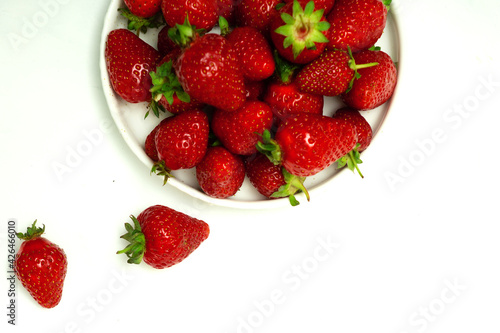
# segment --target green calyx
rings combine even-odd
[[[168,35],[171,40],[182,48],[185,48],[191,44],[198,36],[204,34],[205,30],[203,29],[196,29],[196,27],[190,24],[187,14],[185,20],[183,24],[177,24],[173,27],[168,30]]]
[[[155,72],[149,72],[152,79],[152,88],[149,90],[152,94],[152,100],[150,104],[151,109],[156,117],[159,117],[160,111],[165,112],[164,107],[158,103],[163,96],[171,106],[174,101],[174,95],[176,95],[178,99],[186,103],[190,102],[190,97],[184,90],[177,77],[173,68],[173,63],[171,59],[157,68]],[[149,115],[149,111],[145,114],[145,118]]]
[[[137,264],[141,263],[145,250],[145,237],[142,232],[140,224],[138,220],[132,215],[130,217],[135,225],[133,226],[129,223],[125,223],[125,227],[128,232],[119,237],[131,243],[122,250],[117,252],[117,254],[126,254],[128,258],[127,262],[131,264]]]
[[[314,2],[312,1],[308,2],[304,9],[297,0],[294,0],[293,4],[292,15],[285,13],[281,13],[281,18],[285,24],[279,27],[275,31],[276,33],[285,36],[283,43],[285,49],[291,46],[295,58],[305,49],[316,50],[316,43],[328,43],[329,41],[326,37],[323,32],[328,30],[331,24],[326,21],[322,20],[324,12],[323,9],[315,11]]]
[[[352,171],[356,170],[361,177],[361,178],[365,178],[364,177],[360,170],[358,166],[359,164],[363,163],[361,159],[360,158],[360,154],[358,150],[360,145],[359,142],[351,151],[342,157],[338,160],[337,161],[337,167],[338,169],[342,168],[347,165],[348,169]]]
[[[384,0],[382,1],[385,6],[386,6],[388,12],[390,9],[390,5],[391,7],[392,0]]]
[[[27,232],[23,234],[24,233],[16,233],[16,235],[19,239],[27,241],[33,239],[40,237],[45,231],[45,225],[43,225],[43,228],[40,228],[36,227],[36,224],[37,220],[35,220],[32,225],[32,226],[27,228]]]
[[[357,64],[354,59],[352,52],[349,46],[348,47],[349,60],[348,64],[350,68],[354,71],[354,75],[349,84],[348,88],[345,93],[349,92],[352,88],[355,80],[360,78],[361,76],[358,71],[360,69],[372,67],[378,65],[378,62],[374,62],[365,64]]]
[[[281,149],[279,145],[275,140],[271,138],[271,134],[269,130],[265,130],[261,135],[261,139],[256,145],[257,150],[268,157],[269,160],[275,165],[280,165],[282,160],[282,154]]]
[[[171,169],[167,168],[164,161],[159,161],[154,164],[151,170],[151,174],[154,173],[159,176],[163,177],[164,179],[163,186],[167,183],[169,178],[173,178],[174,177],[171,173]]]
[[[296,206],[300,204],[298,200],[296,199],[295,194],[300,191],[304,193],[308,201],[310,201],[310,197],[308,192],[306,188],[303,184],[306,178],[304,177],[300,177],[290,174],[286,169],[282,168],[283,175],[285,179],[286,183],[279,188],[276,192],[271,195],[271,197],[276,198],[288,197],[289,201],[292,206]]]
[[[142,33],[146,33],[148,28],[158,28],[165,25],[165,21],[161,11],[152,17],[150,18],[143,18],[133,14],[128,8],[119,8],[118,10],[122,16],[128,20],[127,27],[130,30],[135,31],[138,36]]]
[[[291,63],[280,57],[278,52],[275,48],[273,55],[275,62],[275,75],[281,82],[285,84],[289,84],[292,80],[295,73],[300,67],[296,64]]]

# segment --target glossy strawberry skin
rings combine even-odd
[[[387,8],[381,0],[336,0],[333,8],[327,17],[331,25],[329,36],[330,41],[326,48],[330,50],[336,49],[347,50],[348,45],[353,53],[369,48],[374,45],[381,36],[386,25],[387,17]]]
[[[235,195],[243,183],[245,176],[245,169],[243,161],[240,156],[233,154],[222,146],[209,147],[205,156],[201,162],[196,166],[196,177],[200,186],[204,193],[212,197],[223,199]]]
[[[144,18],[149,18],[153,16],[158,13],[161,9],[161,0],[123,0],[128,9],[135,15]]]
[[[217,0],[163,0],[161,6],[162,11],[167,25],[172,27],[178,24],[183,24],[187,15],[191,24],[198,29],[204,29],[209,32],[215,25],[218,19],[218,15]]]
[[[254,101],[246,101],[244,105],[236,111],[232,112],[227,112],[220,110],[215,110],[211,123],[212,129],[214,134],[229,151],[235,154],[242,155],[250,155],[257,152],[256,145],[260,138],[259,134],[262,134],[266,130],[272,129],[273,115],[271,108],[264,102],[252,100]]]
[[[150,90],[152,83],[149,73],[155,70],[157,64],[160,59],[160,55],[158,51],[142,40],[134,33],[126,29],[117,29],[110,32],[106,41],[105,56],[107,69],[111,85],[115,92],[126,101],[132,103],[146,102],[151,100],[151,95]]]
[[[305,112],[306,113],[322,114],[324,105],[324,97],[321,95],[312,94],[300,91],[297,85],[293,80],[289,85],[278,80],[275,80],[268,83],[263,99],[271,108],[275,117],[277,125],[282,120],[293,114]]]
[[[397,70],[390,56],[386,53],[382,51],[378,51],[364,50],[353,55],[356,63],[377,62],[378,65],[371,67],[357,70],[361,77],[355,80],[352,89],[348,92],[341,95],[342,99],[346,105],[359,110],[371,110],[387,102],[394,92],[397,82]]]
[[[175,50],[180,50],[180,47],[172,41],[172,40],[168,35],[168,31],[171,27],[167,25],[166,25],[159,31],[157,41],[157,48],[161,55],[163,57]]]
[[[274,193],[282,186],[286,184],[281,165],[275,165],[263,154],[259,153],[248,157],[245,161],[246,173],[251,184],[256,188],[259,193],[268,198]]]
[[[276,7],[282,0],[243,0],[238,3],[236,9],[236,13],[235,13],[237,25],[242,26],[250,26],[255,28],[262,32],[266,35],[269,29],[270,23],[274,16],[276,11]]]
[[[23,242],[20,247],[16,255],[15,264],[15,269],[17,277],[35,300],[43,307],[48,308],[52,308],[59,304],[62,294],[64,281],[67,271],[67,258],[63,249],[43,237],[38,237]]]
[[[296,80],[299,90],[314,94],[328,96],[337,96],[344,92],[349,88],[349,84],[354,76],[354,70],[349,67],[349,55],[345,52],[337,50],[333,51],[326,51],[313,61],[301,69],[297,75]]]
[[[229,25],[234,26],[236,22],[235,13],[236,7],[239,1],[240,0],[217,0],[217,4],[218,16],[222,16],[223,17],[228,21]]]
[[[186,111],[168,118],[164,121],[162,121],[160,127],[156,130],[155,139],[155,143],[158,159],[164,162],[166,167],[170,170],[187,169],[191,168],[197,165],[205,155],[208,144],[209,125],[207,116],[203,111],[194,109]]]
[[[368,121],[364,118],[358,110],[348,107],[343,107],[335,112],[333,118],[342,118],[348,122],[352,123],[355,128],[357,136],[357,143],[360,146],[357,148],[358,152],[364,151],[370,144],[373,136],[373,132],[371,126]]]
[[[156,205],[146,209],[136,217],[139,222],[146,241],[143,261],[149,265],[157,269],[167,268],[179,263],[188,257],[202,242],[208,238],[210,232],[208,224],[201,220],[189,216],[183,213],[162,205]]]
[[[227,111],[234,111],[241,107],[245,101],[245,88],[243,76],[239,67],[239,63],[231,44],[223,37],[217,34],[209,33],[195,39],[182,53],[178,58],[175,64],[175,68],[177,76],[186,93],[199,101]]]
[[[226,37],[233,46],[236,56],[239,60],[243,73],[244,79],[257,81],[267,79],[274,73],[275,65],[270,45],[260,31],[252,27],[235,27]]]
[[[289,117],[278,129],[275,136],[275,140],[278,144],[281,150],[283,167],[291,174],[301,177],[306,177],[314,175],[323,170],[354,148],[357,139],[355,130],[353,126],[342,119],[334,119],[328,116],[305,113],[301,113]]]

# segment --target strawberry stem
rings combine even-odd
[[[24,233],[18,233],[16,234],[19,239],[27,241],[28,240],[34,239],[40,237],[45,231],[45,225],[43,225],[43,228],[40,228],[36,227],[36,224],[37,220],[35,220],[32,225],[32,226],[27,228],[27,232],[23,234]]]
[[[135,216],[131,215],[130,217],[135,225],[133,227],[130,223],[125,223],[125,227],[128,232],[119,237],[131,243],[121,251],[117,251],[117,254],[126,254],[130,258],[126,261],[131,264],[139,264],[142,260],[145,250],[145,237],[142,232],[141,227],[139,222]]]
[[[256,145],[257,150],[268,157],[269,160],[275,165],[281,165],[282,155],[281,149],[279,145],[275,140],[271,138],[271,134],[269,130],[265,130],[262,134],[257,133],[255,134],[261,135],[262,141],[259,141]]]
[[[364,176],[361,172],[358,166],[358,164],[364,163],[363,162],[360,158],[360,154],[358,150],[358,149],[360,145],[359,142],[351,151],[337,161],[338,163],[337,168],[339,169],[347,165],[348,169],[352,171],[356,170],[361,177],[362,178],[364,178]]]
[[[286,169],[282,168],[282,172],[286,183],[279,188],[276,192],[271,195],[272,198],[277,198],[288,197],[289,201],[292,206],[296,206],[300,204],[298,200],[295,197],[296,192],[301,191],[306,195],[307,201],[310,201],[310,196],[306,188],[303,183],[306,178],[304,177],[300,177],[290,174]]]
[[[351,50],[349,46],[347,47],[350,60],[349,60],[348,64],[350,68],[354,71],[354,75],[350,82],[349,83],[348,90],[347,88],[346,93],[350,91],[352,89],[355,80],[360,78],[361,76],[358,72],[359,69],[367,68],[372,67],[378,65],[378,62],[374,62],[365,64],[356,64],[356,63]]]
[[[164,179],[163,186],[167,183],[169,178],[173,178],[174,177],[171,173],[171,169],[167,168],[164,161],[159,161],[154,164],[152,168],[150,173],[155,173],[156,175],[164,177]]]
[[[127,27],[128,29],[136,32],[137,36],[139,36],[141,32],[146,33],[148,28],[157,28],[166,24],[163,16],[161,12],[157,13],[157,14],[150,18],[145,18],[135,15],[127,8],[119,8],[118,10],[122,16],[128,20]]]

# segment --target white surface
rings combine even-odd
[[[112,123],[100,82],[99,46],[102,23],[109,3],[105,1],[33,0],[0,2],[0,31],[2,78],[0,85],[0,153],[2,157],[0,228],[2,267],[7,273],[7,222],[14,218],[20,231],[37,219],[48,227],[46,236],[64,248],[70,261],[62,302],[52,310],[40,309],[18,282],[17,289],[17,331],[66,332],[152,331],[202,332],[498,332],[500,285],[497,201],[499,155],[496,151],[500,96],[500,72],[497,17],[498,1],[426,0],[393,1],[398,12],[402,38],[402,68],[397,94],[383,128],[363,157],[364,179],[345,173],[329,186],[315,191],[312,201],[293,208],[246,210],[219,207],[191,197],[173,187],[159,187],[157,177],[149,176]],[[131,266],[115,252],[125,244],[119,239],[128,216],[158,202],[207,221],[211,227],[211,236],[185,262],[159,272],[145,265]],[[0,281],[2,311],[1,332],[15,331],[7,322],[8,283],[4,277]],[[334,243],[325,250],[320,246],[330,241]]]
[[[144,141],[153,128],[159,123],[159,119],[153,116],[143,119],[147,109],[147,103],[132,104],[126,102],[115,93],[109,82],[105,58],[101,56],[100,67],[104,92],[112,117],[116,124],[118,130],[132,151],[146,166],[148,171],[152,169],[153,163],[144,150]],[[260,194],[250,183],[247,178],[236,195],[226,199],[216,199],[205,194],[201,189],[195,177],[195,169],[173,171],[174,178],[169,179],[168,185],[173,186],[191,196],[211,204],[233,208],[258,209],[285,207],[290,205],[288,198],[269,200]],[[397,25],[397,14],[390,13],[383,36],[378,40],[376,45],[382,48],[395,62],[399,62],[399,35]],[[112,0],[105,16],[103,31],[101,38],[101,54],[104,54],[108,33],[114,29],[127,27],[127,20],[118,13],[117,9],[125,6],[122,0]],[[323,186],[330,186],[345,170],[337,170],[337,165],[335,164],[308,179],[304,183],[312,197],[317,189]],[[370,124],[376,137],[389,111],[390,101],[375,109],[364,112],[363,115]],[[324,115],[331,115],[343,105],[338,97],[324,97]],[[156,48],[159,29],[150,29],[146,34],[142,34],[141,38]],[[305,195],[303,193],[296,195],[300,201],[306,201]],[[165,118],[169,113],[160,115],[160,119]],[[212,32],[219,32],[217,26]]]

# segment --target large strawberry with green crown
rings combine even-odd
[[[155,70],[157,64],[161,57],[158,51],[141,39],[134,33],[126,29],[117,29],[112,31],[108,34],[105,49],[105,57],[107,70],[109,75],[110,83],[115,92],[126,101],[132,103],[147,102],[151,101],[151,95],[150,90],[152,83],[150,72]]]
[[[354,126],[343,119],[335,119],[327,116],[308,113],[300,113],[288,117],[278,129],[273,139],[268,131],[264,133],[263,138],[257,145],[258,150],[266,155],[274,164],[283,166],[290,174],[301,177],[308,177],[316,174],[328,167],[355,147],[357,138]]]
[[[131,264],[139,264],[143,261],[154,268],[159,269],[163,269],[177,264],[183,261],[207,239],[210,232],[209,225],[203,221],[163,205],[156,205],[147,208],[136,217],[132,215],[130,217],[134,224],[125,223],[126,233],[120,237],[131,243],[117,254],[126,254],[128,258],[127,262]]]
[[[66,276],[68,263],[66,255],[63,249],[42,236],[45,231],[45,226],[38,228],[35,221],[32,226],[28,228],[26,233],[17,233],[18,238],[24,241],[20,246],[15,258],[15,266],[16,276],[33,298],[43,307],[48,308],[52,308],[58,305],[62,296],[64,281]]]
[[[327,46],[327,50],[340,49],[345,50],[349,47],[353,53],[372,47],[382,35],[386,25],[388,8],[392,0],[336,0],[333,8],[327,17],[328,22],[332,25],[329,32],[330,41]]]
[[[200,163],[196,167],[196,177],[199,185],[204,193],[211,197],[222,199],[235,195],[242,185],[245,177],[245,170],[244,163],[241,157],[232,153],[222,146],[211,146]]]
[[[300,90],[305,92],[327,96],[337,96],[349,90],[360,75],[358,71],[362,68],[377,66],[377,62],[359,64],[354,59],[352,53],[339,50],[332,51],[325,51],[316,59],[302,68],[297,75],[296,81]]]
[[[345,104],[353,108],[360,110],[370,110],[382,105],[390,99],[394,92],[397,82],[397,69],[391,57],[383,51],[376,49],[368,49],[354,54],[354,58],[356,62],[375,62],[379,65],[362,69],[359,69],[359,78],[353,82],[352,89],[342,94],[341,97]]]
[[[308,2],[304,8],[301,5],[297,0],[293,2],[284,5],[272,21],[270,25],[270,31],[272,40],[275,47],[281,56],[289,61],[300,64],[305,64],[310,62],[319,56],[323,51],[329,41],[328,37],[328,33],[330,26],[323,14],[324,9],[315,10],[315,6],[313,1]]]
[[[170,32],[170,36],[182,47],[182,51],[174,65],[177,77],[185,92],[192,98],[204,103],[226,111],[234,111],[241,107],[245,101],[246,95],[244,80],[239,63],[232,45],[227,39],[220,35],[214,33],[202,34],[186,20],[183,25],[176,25]]]

